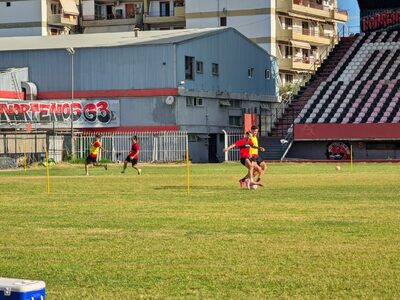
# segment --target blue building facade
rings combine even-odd
[[[261,48],[232,28],[223,29],[179,30],[160,32],[140,32],[138,38],[132,33],[123,33],[46,37],[4,38],[0,39],[0,69],[11,68],[28,68],[28,81],[37,87],[36,101],[40,103],[53,102],[73,102],[76,117],[89,111],[84,108],[91,107],[90,102],[109,103],[112,108],[113,121],[108,124],[78,123],[77,130],[187,130],[189,134],[191,156],[194,162],[222,161],[223,135],[222,130],[242,129],[243,125],[243,113],[259,114],[261,110],[278,101],[276,80],[273,68],[273,59]],[[11,91],[0,90],[0,97],[7,92],[8,99]]]

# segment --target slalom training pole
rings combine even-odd
[[[350,169],[352,173],[353,170],[353,147],[354,146],[350,145]]]
[[[26,143],[24,140],[24,170],[25,174],[27,170],[27,162],[26,147]]]
[[[190,174],[189,157],[189,152],[187,147],[186,152],[186,161],[187,169],[186,167],[187,175],[187,192],[189,195],[190,191]]]
[[[50,183],[49,168],[48,152],[47,150],[46,153],[46,169],[47,185],[47,193],[50,194]]]

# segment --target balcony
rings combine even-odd
[[[333,19],[340,22],[347,22],[348,18],[348,14],[347,11],[339,9],[333,9],[332,7],[323,5],[318,3],[314,0],[293,0],[291,1],[279,0],[277,6],[277,11],[286,12],[294,12],[302,15],[305,14],[317,17],[329,19]]]
[[[336,21],[343,22],[347,22],[348,20],[348,12],[345,10],[339,9],[336,9],[332,10],[332,18]]]
[[[332,37],[330,35],[326,34],[322,31],[317,30],[313,29],[309,29],[298,27],[293,27],[290,29],[283,29],[280,23],[276,25],[277,31],[277,35],[278,39],[283,40],[297,40],[313,44],[326,46],[330,45],[332,41],[331,42]]]
[[[185,21],[185,7],[183,6],[174,7],[174,10],[163,14],[164,13],[156,12],[148,12],[150,13],[144,15],[144,23],[148,24],[177,23],[184,23]]]
[[[279,58],[278,65],[279,63],[279,68],[283,70],[291,70],[303,72],[314,72],[317,67],[319,66],[320,62],[319,60],[315,59],[312,57],[292,57],[290,58]]]
[[[331,16],[330,7],[324,6],[315,2],[316,1],[304,0],[293,0],[292,6],[292,10],[295,12],[299,13],[303,13],[307,14],[324,18],[331,18]]]
[[[78,20],[77,16],[73,15],[61,14],[50,14],[48,17],[48,23],[49,25],[60,26],[74,26],[78,25]]]
[[[95,20],[87,20],[83,19],[82,23],[83,27],[88,27],[109,26],[130,25],[132,25],[141,24],[143,18],[141,14],[137,14],[125,18],[121,17],[117,17],[113,15],[97,15],[95,16]]]

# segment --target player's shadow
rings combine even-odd
[[[187,190],[187,186],[174,186],[170,185],[172,186],[158,186],[153,188],[156,190],[166,190],[164,189],[173,190]],[[191,185],[190,190],[207,190],[212,189],[216,190],[217,189],[224,190],[227,188],[215,186],[192,186]]]

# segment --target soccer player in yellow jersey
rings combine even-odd
[[[262,176],[264,175],[267,168],[267,166],[265,162],[259,157],[259,150],[263,152],[265,151],[265,148],[261,147],[259,147],[258,143],[258,139],[257,137],[259,129],[259,128],[255,125],[251,127],[252,139],[252,140],[254,147],[250,148],[250,154],[252,161],[256,162],[260,168],[261,170],[258,177],[257,181],[261,181]]]
[[[97,157],[100,149],[104,150],[102,151],[106,151],[101,145],[100,138],[101,140],[101,136],[100,135],[96,135],[95,137],[95,141],[91,143],[90,152],[87,158],[86,157],[85,167],[86,175],[88,176],[89,174],[88,169],[88,165],[92,163],[94,167],[104,167],[106,171],[107,169],[107,165],[105,164],[101,164],[97,162]]]

